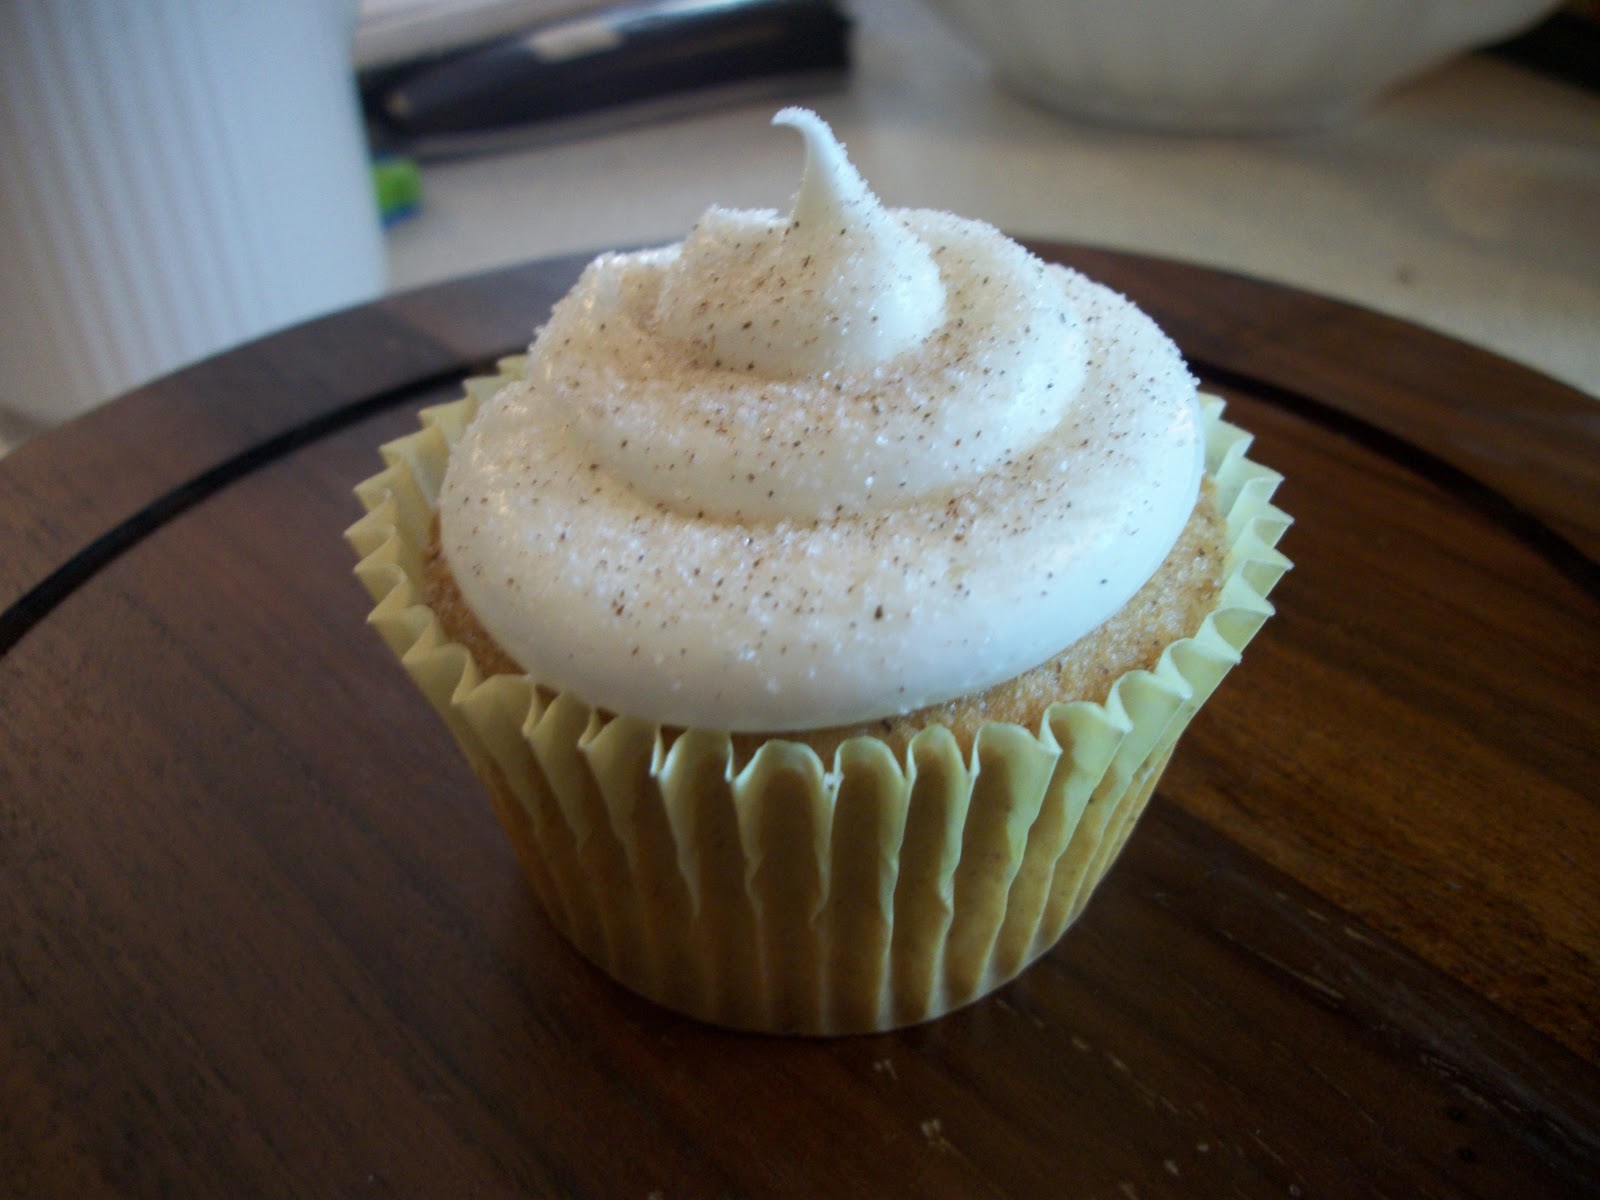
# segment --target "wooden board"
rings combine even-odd
[[[1600,448],[1593,400],[1500,359],[1373,314],[1277,287],[1157,260],[1052,245],[1039,248],[1124,290],[1162,321],[1285,483],[1294,570],[1274,596],[1280,610],[1187,736],[1148,814],[1086,916],[1034,970],[990,999],[942,1021],[896,1034],[816,1042],[721,1033],[657,1010],[597,976],[551,932],[449,737],[370,631],[342,535],[381,441],[413,428],[418,406],[452,397],[460,376],[521,345],[582,264],[571,258],[468,279],[311,323],[171,376],[0,460],[0,1098],[0,1196],[175,1194],[661,1196],[1573,1196],[1600,1191],[1600,784]]]

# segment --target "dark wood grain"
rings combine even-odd
[[[527,345],[537,319],[570,285],[586,259],[581,256],[541,264],[538,271],[500,272],[489,286],[422,290],[297,326],[251,344],[250,353],[217,356],[157,381],[56,431],[44,446],[22,448],[7,458],[0,479],[0,599],[0,648],[13,638],[21,615],[34,620],[85,573],[179,509],[246,470],[373,408],[403,404],[411,395]]]
[[[1412,467],[1438,461],[1457,468],[1463,478],[1499,492],[1513,510],[1533,516],[1593,560],[1600,556],[1600,462],[1592,451],[1600,434],[1600,406],[1573,389],[1488,352],[1454,342],[1442,353],[1443,339],[1349,305],[1297,291],[1268,298],[1259,282],[1224,273],[1207,273],[1205,286],[1196,287],[1196,269],[1188,265],[1079,249],[1070,258],[1085,271],[1139,300],[1167,329],[1181,329],[1184,353],[1213,379],[1235,376],[1351,436],[1357,422],[1388,435],[1386,449],[1408,446]],[[1328,412],[1351,420],[1329,423]]]
[[[520,345],[579,264],[536,264],[343,314],[200,365],[0,460],[0,930],[0,1195],[1079,1196],[1575,1196],[1600,1190],[1600,819],[1594,773],[1600,737],[1594,401],[1526,371],[1414,328],[1295,292],[1157,261],[1050,246],[1155,311],[1257,441],[1257,457],[1284,471],[1295,569],[1275,596],[1280,610],[1185,740],[1148,815],[1086,917],[1035,969],[991,999],[933,1025],[883,1036],[817,1042],[723,1034],[671,1016],[614,988],[569,951],[545,922],[450,739],[369,631],[341,535],[379,442],[413,428],[416,407],[452,396],[456,374]]]

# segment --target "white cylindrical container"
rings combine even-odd
[[[45,425],[59,422],[148,379],[255,336],[381,294],[385,273],[383,243],[350,63],[355,0],[8,0],[0,6],[0,407]]]

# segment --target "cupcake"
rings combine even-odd
[[[487,792],[549,917],[578,950],[626,987],[704,1021],[746,1029],[823,1034],[880,1030],[932,1019],[1002,986],[1060,939],[1126,840],[1186,725],[1272,610],[1264,597],[1289,564],[1273,547],[1288,521],[1270,502],[1279,477],[1247,460],[1248,441],[1197,388],[1174,345],[1132,303],[1072,271],[1044,263],[991,227],[943,213],[883,208],[814,113],[787,108],[774,119],[803,135],[807,165],[790,214],[710,209],[680,244],[595,259],[521,356],[383,450],[388,468],[356,489],[368,514],[349,531],[377,629],[452,730]]]

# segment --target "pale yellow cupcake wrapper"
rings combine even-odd
[[[369,513],[346,533],[361,560],[355,571],[376,601],[369,620],[447,723],[483,783],[550,918],[584,954],[625,985],[666,1005],[716,1023],[760,1030],[829,1033],[883,1029],[927,1019],[974,1000],[1012,978],[1056,941],[1080,911],[1130,833],[1183,729],[1273,610],[1265,597],[1290,564],[1274,547],[1290,520],[1270,502],[1281,477],[1248,459],[1249,436],[1221,420],[1222,401],[1206,396],[1207,466],[1227,529],[1225,579],[1217,606],[1194,635],[1168,646],[1154,669],[1118,679],[1104,704],[1075,701],[1052,706],[1037,732],[995,722],[980,729],[968,760],[942,726],[919,732],[901,760],[876,738],[851,738],[826,765],[803,743],[771,738],[737,772],[730,736],[702,730],[672,732],[642,720],[599,713],[567,693],[545,699],[526,676],[482,676],[467,650],[447,638],[420,591],[422,560],[448,455],[480,402],[524,364],[509,358],[498,377],[468,381],[467,398],[423,412],[421,431],[382,447],[386,469],[356,489]]]

